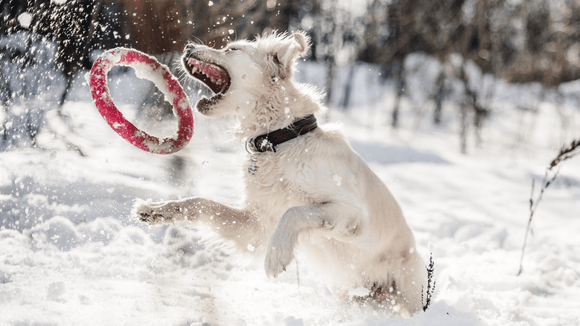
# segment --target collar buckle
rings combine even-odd
[[[245,146],[247,153],[254,155],[268,151],[276,153],[275,145],[270,142],[268,138],[260,136],[256,138],[252,138],[246,141]]]
[[[245,148],[247,153],[251,155],[254,155],[258,153],[258,151],[255,146],[254,139],[253,137],[245,142]]]

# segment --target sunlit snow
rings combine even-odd
[[[533,120],[510,107],[511,94],[526,91],[501,83],[499,110],[483,128],[481,148],[475,148],[471,139],[469,155],[460,155],[453,112],[458,109],[449,103],[444,106],[444,128],[434,127],[414,110],[412,101],[402,101],[401,128],[396,134],[387,124],[395,90],[394,84],[379,86],[373,66],[360,66],[355,75],[353,107],[348,111],[331,110],[331,121],[341,121],[346,137],[397,198],[417,241],[416,249],[427,263],[430,252],[435,262],[436,289],[430,309],[404,321],[384,311],[338,300],[323,279],[299,258],[278,279],[267,279],[261,262],[243,261],[219,244],[203,242],[208,232],[177,225],[149,227],[128,217],[135,198],[158,200],[198,195],[235,206],[243,199],[241,177],[248,169],[240,163],[246,153],[241,142],[233,141],[228,126],[235,122],[230,119],[210,120],[196,115],[196,131],[189,146],[175,155],[155,155],[139,150],[122,139],[104,122],[91,101],[84,77],[78,76],[64,111],[70,131],[52,109],[46,113],[47,123],[87,153],[83,158],[43,128],[38,138],[39,149],[24,148],[0,153],[0,325],[348,325],[580,325],[580,158],[565,162],[554,185],[547,190],[534,218],[521,276],[516,276],[527,221],[531,179],[539,179],[560,145],[560,122],[553,106],[546,101]],[[110,82],[112,95],[123,112],[132,119],[139,115],[128,99],[144,91],[141,82],[120,74],[121,83]],[[299,80],[323,84],[324,66],[301,61]],[[168,118],[163,124],[138,120],[144,131],[174,130],[177,122]],[[345,68],[337,73],[337,97],[348,73]],[[520,129],[531,130],[525,142],[511,131]],[[367,293],[363,287],[352,291],[353,296]],[[198,99],[197,90],[192,91],[191,101]],[[336,174],[333,178],[340,186],[341,178]]]

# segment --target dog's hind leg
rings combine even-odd
[[[299,234],[306,231],[318,229],[329,232],[329,236],[343,241],[347,241],[353,237],[362,235],[367,227],[368,223],[368,219],[365,211],[352,205],[342,205],[335,203],[327,203],[314,206],[298,206],[292,207],[286,211],[280,220],[274,232],[270,238],[266,250],[265,268],[267,275],[275,277],[283,271],[291,262],[294,257],[294,249]]]
[[[234,241],[236,245],[247,246],[249,238],[264,238],[257,233],[262,232],[253,213],[246,209],[240,209],[231,207],[214,201],[199,197],[193,197],[184,199],[160,202],[142,201],[136,202],[132,210],[131,216],[141,221],[152,225],[166,223],[179,223],[179,222],[196,224],[199,223],[206,225],[225,239]],[[254,246],[259,246],[257,242]]]

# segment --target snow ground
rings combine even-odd
[[[527,219],[531,179],[539,180],[563,140],[558,119],[549,103],[544,103],[538,115],[519,113],[508,105],[496,112],[484,129],[481,149],[470,148],[470,155],[459,155],[455,121],[448,113],[442,129],[430,126],[428,112],[404,101],[401,130],[394,134],[389,126],[384,106],[389,107],[393,87],[357,89],[373,80],[356,73],[354,107],[347,113],[332,111],[331,120],[343,122],[343,130],[351,142],[398,199],[417,240],[419,251],[426,261],[431,251],[435,260],[436,288],[432,308],[404,321],[383,312],[336,300],[318,276],[309,273],[308,266],[292,264],[279,279],[267,280],[261,262],[241,263],[238,259],[200,241],[204,232],[181,226],[148,227],[127,218],[134,198],[166,199],[197,195],[232,204],[242,200],[241,167],[237,162],[245,153],[241,144],[227,135],[229,120],[209,120],[196,115],[194,140],[185,150],[171,156],[151,155],[130,145],[114,133],[99,116],[80,77],[66,108],[72,132],[54,115],[49,120],[51,127],[79,146],[87,155],[81,157],[45,131],[40,138],[41,150],[24,149],[0,153],[0,325],[366,325],[580,325],[580,167],[580,158],[565,162],[556,183],[547,190],[533,221],[533,235],[529,237],[522,276],[516,276]],[[172,124],[139,123],[149,131],[164,133],[172,130]],[[579,138],[578,122],[573,120],[570,133]],[[135,117],[130,104],[122,109],[129,118]],[[448,104],[444,113],[455,109]]]

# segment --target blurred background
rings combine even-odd
[[[580,0],[406,0],[352,0],[214,0],[210,1],[174,0],[1,0],[0,57],[0,151],[37,146],[36,137],[45,124],[45,113],[53,109],[66,121],[67,117],[61,112],[75,80],[82,80],[98,54],[107,49],[120,46],[131,47],[155,56],[178,74],[177,59],[187,41],[199,42],[218,48],[233,40],[253,37],[264,32],[304,30],[311,36],[312,46],[304,62],[300,62],[298,80],[315,84],[325,93],[324,99],[331,113],[357,110],[364,106],[369,128],[391,128],[396,131],[401,124],[410,123],[414,129],[429,128],[452,129],[458,136],[458,151],[466,153],[486,142],[482,130],[502,113],[508,111],[519,121],[510,126],[515,144],[528,139],[543,106],[556,113],[560,128],[550,142],[557,147],[579,136],[580,79]],[[138,116],[161,119],[172,111],[151,83],[133,102],[139,107]],[[82,150],[54,129],[53,134],[82,155]],[[185,82],[193,102],[201,92]],[[129,68],[117,68],[112,74],[126,74]]]

